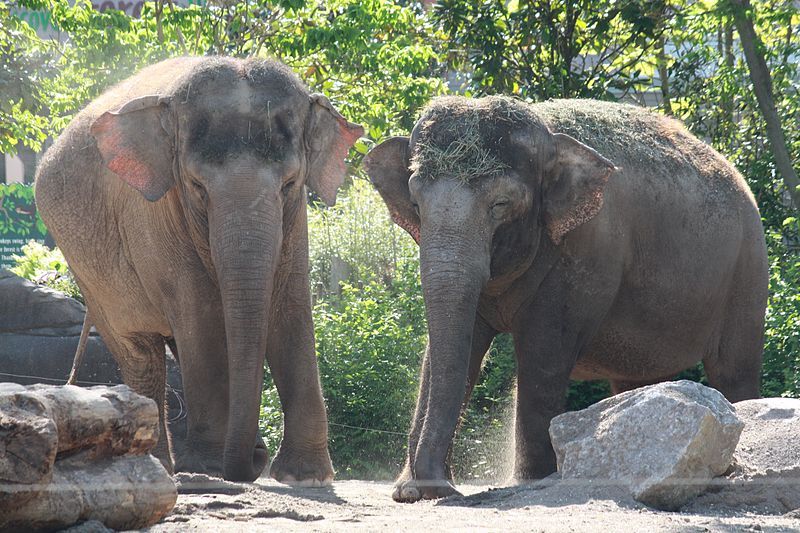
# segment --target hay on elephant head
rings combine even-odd
[[[497,97],[475,100],[459,97],[445,97],[434,100],[426,109],[420,121],[415,148],[410,161],[410,169],[422,178],[433,179],[442,176],[462,182],[467,182],[477,177],[498,175],[510,167],[487,148],[486,134],[491,135],[492,126],[501,121],[511,122],[524,119],[523,104],[509,98]]]

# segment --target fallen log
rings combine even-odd
[[[0,389],[0,482],[37,483],[49,481],[58,448],[58,436],[56,423],[49,415],[48,407],[41,398],[28,393],[4,394]]]

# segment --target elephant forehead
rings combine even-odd
[[[264,103],[251,101],[249,105],[231,109],[220,108],[195,112],[188,120],[188,147],[203,156],[206,161],[219,163],[226,160],[231,154],[246,151],[255,151],[270,160],[283,161],[289,152],[295,152],[300,139],[293,111],[282,106],[273,107],[270,101]]]
[[[239,79],[231,93],[231,107],[235,108],[240,114],[249,114],[252,112],[253,104],[253,100],[255,95],[248,82],[244,79]]]

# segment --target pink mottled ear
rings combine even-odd
[[[96,140],[98,149],[106,166],[124,181],[137,190],[149,201],[157,201],[176,183],[173,174],[173,152],[172,141],[164,126],[164,112],[170,101],[156,95],[149,95],[131,100],[116,111],[107,111],[97,118],[89,130]]]
[[[553,135],[556,146],[556,160],[552,170],[543,179],[544,218],[548,234],[555,244],[559,244],[567,233],[596,216],[603,204],[603,195],[605,187],[612,172],[617,169],[613,163],[588,146],[565,134],[556,133]]]
[[[328,206],[335,205],[338,188],[343,184],[346,174],[345,158],[350,148],[364,133],[363,127],[348,121],[338,112],[324,95],[314,93],[309,98],[311,108],[306,136],[309,150],[309,159],[307,183]]]
[[[419,245],[420,239],[420,222],[410,198],[408,183],[411,173],[408,167],[408,153],[409,137],[392,137],[372,149],[366,157],[364,162],[368,175],[389,209],[392,220],[410,234]]]

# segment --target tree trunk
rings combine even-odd
[[[73,386],[56,387],[44,385],[23,386],[12,383],[1,383],[0,388],[0,447],[19,451],[14,454],[7,454],[0,459],[0,481],[13,481],[27,483],[41,482],[55,459],[55,452],[61,457],[85,450],[92,457],[128,454],[139,455],[147,453],[158,440],[158,413],[154,402],[133,392],[126,386],[84,388]],[[43,473],[38,476],[28,473],[32,468]]]
[[[755,31],[751,13],[752,9],[749,0],[729,0],[736,28],[739,34],[760,110],[766,123],[767,133],[777,168],[790,195],[795,208],[800,206],[800,181],[792,165],[792,159],[789,153],[779,117],[772,94],[772,80],[763,53],[763,45]]]
[[[665,114],[670,115],[674,114],[671,103],[671,97],[669,79],[669,74],[667,66],[667,59],[665,49],[666,42],[663,34],[658,40],[656,61],[660,80],[660,86],[662,97],[662,103]]]

